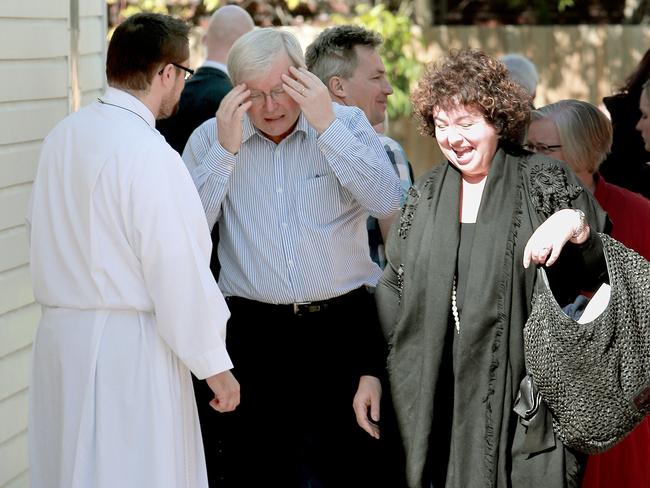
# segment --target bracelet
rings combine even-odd
[[[584,231],[586,226],[586,219],[585,215],[583,211],[579,209],[574,209],[574,210],[578,215],[579,221],[578,225],[575,229],[571,237],[571,239],[575,239],[579,237]]]

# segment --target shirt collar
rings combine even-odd
[[[108,87],[104,94],[99,99],[107,104],[111,104],[132,112],[139,116],[150,126],[155,129],[155,117],[154,115],[145,104],[136,97],[122,90],[112,87]]]
[[[311,132],[315,132],[315,130],[308,122],[302,111],[301,111],[295,128],[288,137],[290,137],[294,134],[300,133],[306,138]],[[245,114],[243,124],[242,142],[245,142],[256,134],[261,137],[264,137],[262,133],[253,125],[248,114]]]
[[[205,67],[212,68],[220,70],[226,74],[227,75],[229,75],[226,65],[220,62],[212,60],[208,60],[206,59],[201,66],[201,67]]]

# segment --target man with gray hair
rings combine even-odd
[[[366,475],[374,468],[357,460],[358,446],[365,434],[356,424],[373,437],[379,438],[381,384],[378,378],[384,366],[385,352],[373,298],[367,288],[376,285],[382,271],[369,257],[367,241],[363,239],[368,212],[382,219],[396,212],[400,197],[399,181],[374,130],[360,109],[332,104],[326,87],[316,76],[306,70],[300,45],[292,33],[269,28],[248,32],[234,44],[228,58],[228,68],[235,87],[223,100],[216,117],[202,124],[190,137],[183,156],[199,192],[210,227],[218,224],[221,238],[217,252],[222,266],[219,283],[232,313],[226,336],[235,366],[234,372],[242,386],[242,407],[235,415],[226,415],[231,436],[222,440],[234,472],[226,474],[225,485],[246,488],[257,486],[282,487],[318,486],[327,487],[367,486]]]
[[[377,49],[383,42],[379,34],[359,26],[342,25],[326,29],[307,47],[305,56],[308,69],[317,76],[326,85],[333,100],[343,105],[356,106],[363,110],[371,125],[378,126],[384,122],[386,116],[387,98],[394,92],[386,77],[386,70]],[[380,134],[380,139],[394,168],[400,179],[402,194],[401,205],[405,201],[407,193],[413,181],[411,166],[400,144],[387,136]],[[368,238],[372,260],[384,268],[386,262],[384,248],[384,242],[396,214],[387,218],[379,220],[371,216],[368,220]]]

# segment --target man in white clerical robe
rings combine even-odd
[[[209,269],[211,243],[206,219],[197,192],[181,158],[155,129],[155,119],[171,115],[177,103],[186,77],[188,57],[187,25],[179,20],[156,14],[141,14],[129,18],[114,32],[107,53],[107,78],[110,87],[100,99],[60,122],[44,142],[27,218],[31,247],[33,291],[43,310],[35,341],[30,396],[29,430],[31,477],[33,487],[98,488],[153,487],[184,488],[207,487],[206,468],[189,370],[199,378],[205,378],[216,396],[210,404],[221,413],[231,411],[239,404],[239,386],[229,370],[233,367],[223,342],[229,312]]]

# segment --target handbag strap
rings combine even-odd
[[[548,290],[551,290],[547,275],[542,265],[538,265],[536,271],[535,290],[535,294],[538,295],[543,293]]]

